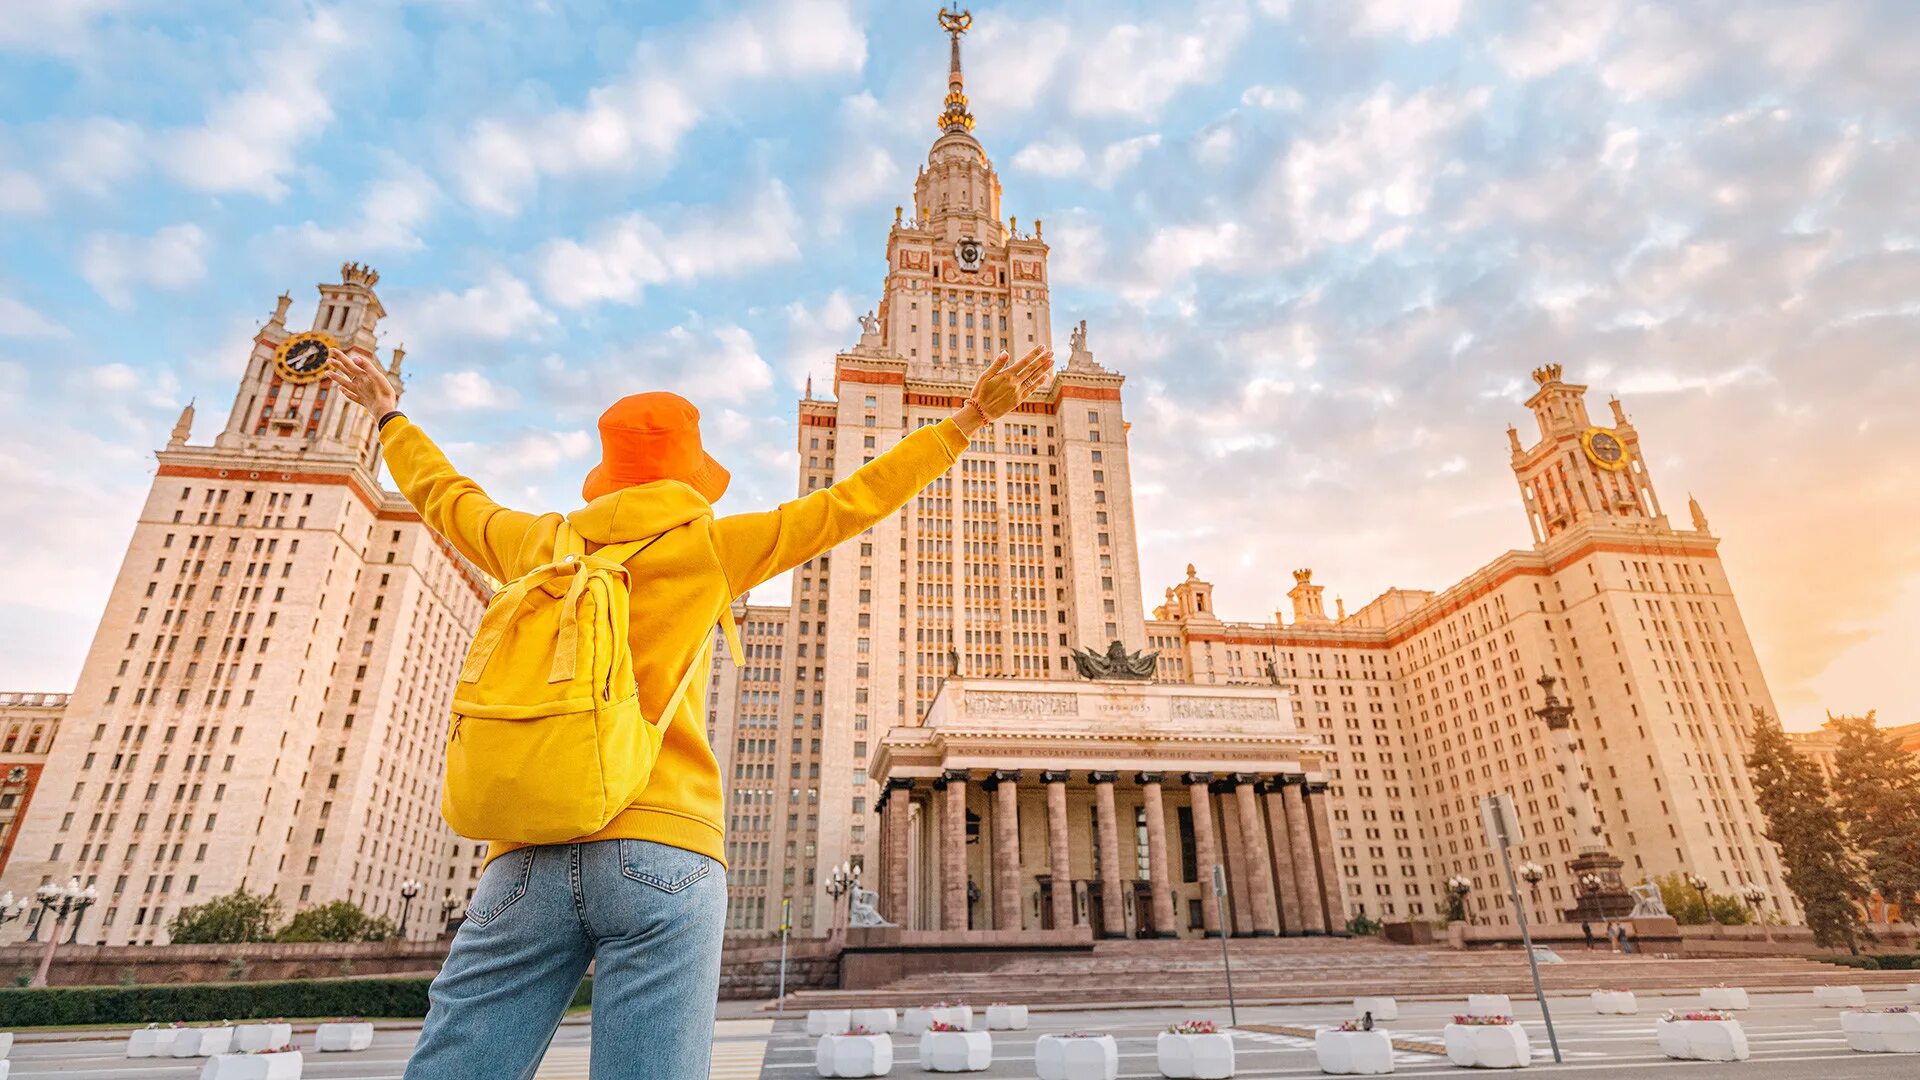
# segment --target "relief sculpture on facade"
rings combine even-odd
[[[969,691],[965,695],[967,713],[971,715],[1016,716],[1072,716],[1078,714],[1075,696],[1068,694],[1042,694],[996,691]]]
[[[1277,709],[1272,701],[1208,697],[1175,697],[1172,702],[1172,715],[1177,718],[1198,719],[1235,719],[1268,720],[1278,719]]]

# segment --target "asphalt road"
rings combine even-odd
[[[1550,998],[1565,1064],[1552,1064],[1537,1004],[1515,1001],[1516,1011],[1528,1030],[1536,1055],[1533,1070],[1629,1079],[1676,1076],[1699,1080],[1780,1080],[1920,1077],[1920,1055],[1871,1055],[1848,1052],[1838,1026],[1839,1010],[1813,1007],[1809,994],[1753,994],[1754,1008],[1741,1014],[1753,1052],[1750,1061],[1725,1064],[1671,1062],[1658,1054],[1651,1022],[1665,1008],[1698,1007],[1695,997],[1640,998],[1640,1016],[1594,1016],[1584,998]],[[1156,1078],[1154,1039],[1168,1024],[1195,1016],[1228,1021],[1222,1009],[1035,1012],[1028,1032],[994,1032],[995,1064],[985,1077],[1033,1077],[1033,1040],[1051,1031],[1100,1030],[1114,1034],[1120,1049],[1121,1078]],[[200,1075],[200,1059],[125,1059],[119,1041],[17,1042],[11,1054],[13,1080],[59,1077],[75,1080],[192,1080]],[[715,1080],[797,1080],[813,1076],[813,1045],[800,1018],[776,1021],[723,1021],[716,1032]],[[305,1054],[304,1076],[316,1080],[399,1080],[416,1031],[378,1031],[373,1049],[355,1054]],[[1319,1076],[1309,1040],[1261,1033],[1237,1032],[1238,1077],[1299,1078]],[[589,1029],[584,1024],[563,1025],[539,1074],[542,1080],[585,1080]],[[1450,1015],[1464,1006],[1457,1002],[1401,1002],[1401,1020],[1384,1026],[1398,1036],[1435,1039]],[[1330,1025],[1345,1017],[1346,1009],[1334,1006],[1278,1006],[1241,1009],[1240,1021],[1251,1024]],[[1427,1077],[1469,1075],[1430,1055],[1398,1053],[1395,1076]],[[920,1076],[915,1039],[896,1037],[895,1075]],[[1870,1004],[1894,1004],[1904,995],[1886,990],[1867,994]],[[310,1046],[311,1034],[295,1038]]]

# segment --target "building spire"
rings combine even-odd
[[[971,131],[975,122],[967,107],[961,64],[960,37],[971,27],[971,12],[959,10],[956,0],[951,8],[941,10],[938,14],[939,23],[950,35],[950,55],[949,88],[937,125],[944,131],[952,133],[966,133]]]
[[[172,430],[168,448],[174,449],[184,446],[190,437],[195,415],[195,401],[191,398],[189,403],[185,406]]]

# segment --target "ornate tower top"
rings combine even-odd
[[[341,270],[341,279],[343,283],[360,285],[371,288],[379,282],[379,274],[372,268],[356,262],[343,263]]]
[[[168,445],[170,449],[185,446],[191,435],[191,431],[195,416],[195,402],[191,398],[189,403],[185,406],[172,430]]]
[[[976,122],[967,108],[968,103],[964,91],[961,60],[960,37],[971,27],[971,12],[959,10],[956,0],[952,8],[939,11],[938,16],[939,25],[950,34],[950,58],[949,87],[942,112],[937,119],[937,126],[943,131],[959,133],[970,132]]]
[[[1537,384],[1543,387],[1551,383],[1560,382],[1563,370],[1563,365],[1556,363],[1551,363],[1533,370],[1532,377]]]

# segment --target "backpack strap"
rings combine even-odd
[[[556,531],[552,561],[562,561],[568,556],[580,556],[585,554],[585,541],[571,526],[567,518],[563,515]]]
[[[674,715],[687,695],[697,675],[708,664],[713,643],[709,634],[682,677],[676,689],[659,715],[654,720],[655,724],[665,723],[670,724]]]
[[[731,603],[723,607],[720,620],[722,631],[728,647],[731,660],[736,668],[744,667],[744,653],[740,640],[737,626],[731,611]]]

